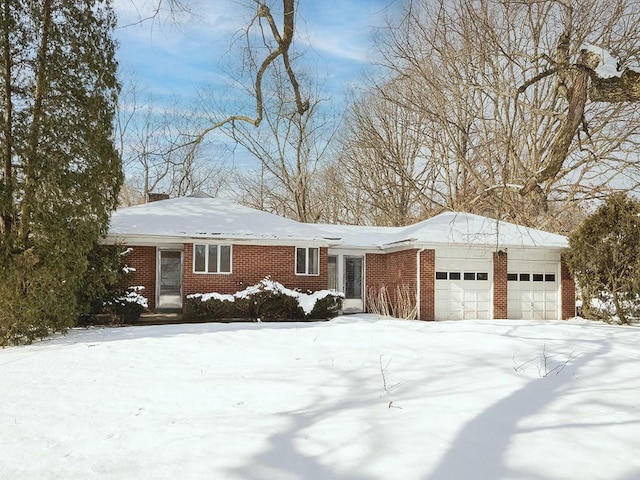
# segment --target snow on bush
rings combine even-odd
[[[265,306],[268,302],[272,315],[276,309],[280,316],[284,315],[292,319],[299,317],[314,318],[330,317],[338,313],[342,305],[343,294],[332,290],[323,290],[305,293],[298,290],[290,289],[278,282],[266,277],[257,284],[248,287],[234,294],[221,294],[216,292],[191,294],[186,297],[195,316],[220,318],[230,314],[228,312],[260,318],[265,312]],[[210,304],[211,308],[199,308],[206,304]],[[302,310],[301,314],[296,313],[296,310]],[[294,302],[284,300],[287,298]]]
[[[129,286],[125,292],[105,302],[104,305],[105,309],[121,319],[128,320],[137,320],[142,312],[148,309],[148,299],[140,293],[145,288],[142,286]]]
[[[148,299],[140,293],[146,287],[142,286],[130,286],[124,294],[118,297],[113,300],[122,304],[136,304],[141,306],[145,309],[149,308],[148,307]]]

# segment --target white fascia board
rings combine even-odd
[[[123,243],[127,245],[142,246],[160,246],[168,244],[201,243],[220,243],[275,246],[300,246],[327,247],[331,243],[324,239],[316,239],[287,237],[283,238],[259,238],[224,236],[217,237],[207,236],[177,236],[155,235],[144,235],[136,234],[132,235],[120,234],[110,234],[99,242],[105,244]]]

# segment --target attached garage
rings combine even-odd
[[[557,253],[557,259],[551,258],[554,254],[548,253],[543,257],[539,254],[537,260],[517,258],[525,255],[510,252],[508,264],[507,282],[508,318],[517,319],[551,320],[559,318],[560,312],[560,259]]]
[[[486,319],[492,318],[492,264],[490,252],[481,251],[473,252],[461,252],[456,249],[436,249],[435,272],[435,318],[439,320]],[[461,259],[461,253],[465,257]]]

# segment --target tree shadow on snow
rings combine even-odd
[[[541,478],[533,472],[519,472],[509,468],[505,463],[505,454],[509,448],[513,436],[541,430],[535,427],[518,427],[520,422],[541,412],[556,399],[573,388],[571,382],[579,373],[580,369],[611,350],[610,342],[599,342],[603,347],[597,350],[577,356],[570,363],[571,372],[552,373],[545,377],[533,379],[517,391],[490,406],[466,424],[459,433],[437,465],[425,480],[486,479]],[[545,426],[540,428],[586,428],[607,426],[614,424],[591,422],[587,421],[578,425],[565,423],[554,426]],[[558,472],[560,478],[568,478],[563,476],[568,472]],[[620,424],[639,423],[636,421],[620,422]]]

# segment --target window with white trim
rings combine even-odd
[[[232,255],[232,249],[231,245],[203,244],[194,244],[193,261],[193,271],[196,273],[221,273],[226,274],[231,273]]]
[[[296,267],[295,271],[297,275],[319,275],[319,248],[315,247],[296,247]]]

